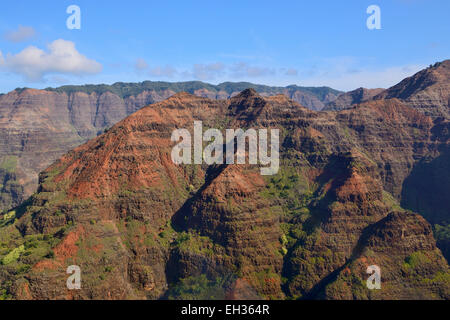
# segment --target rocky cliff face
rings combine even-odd
[[[314,109],[321,109],[325,103],[337,96],[338,91],[327,88],[302,88],[298,87],[278,88],[254,85],[249,83],[227,83],[217,86],[198,82],[190,83],[159,83],[146,82],[139,84],[126,84],[120,83],[110,86],[94,86],[66,87],[44,90],[35,90],[29,89],[19,90],[0,96],[0,210],[7,210],[20,204],[36,191],[38,180],[38,174],[63,154],[97,135],[134,112],[147,105],[164,100],[182,90],[186,90],[198,96],[216,99],[226,99],[237,94],[239,88],[254,87],[260,91],[262,95],[267,96],[282,92]]]
[[[325,111],[338,111],[342,110],[347,109],[356,104],[359,104],[370,100],[374,97],[382,93],[385,89],[374,89],[358,88],[358,89],[339,95],[335,100],[328,103],[322,110]]]
[[[386,90],[380,89],[369,89],[361,88],[342,94],[337,98],[326,105],[322,110],[327,111],[337,111],[347,109],[355,105],[372,100],[395,99],[401,100],[407,105],[418,110],[424,114],[433,118],[433,119],[441,117],[448,120],[449,116],[450,100],[449,94],[450,90],[449,80],[450,76],[450,60],[445,60],[419,72],[411,77],[405,79],[398,84]]]
[[[0,219],[0,293],[7,298],[33,299],[123,299],[192,298],[192,287],[199,294],[238,298],[367,298],[448,299],[450,273],[448,264],[435,244],[430,225],[417,215],[405,212],[399,205],[403,183],[421,160],[429,156],[439,157],[449,140],[435,134],[442,128],[430,118],[394,99],[369,102],[352,109],[339,112],[314,112],[283,96],[262,97],[253,90],[247,90],[231,99],[219,101],[181,93],[161,102],[145,107],[112,127],[108,132],[69,152],[41,174],[38,192],[26,203]],[[205,128],[267,128],[280,130],[280,169],[277,175],[263,177],[256,165],[175,165],[171,160],[171,133],[176,128],[192,129],[194,120],[202,120]],[[382,290],[377,292],[370,291],[364,284],[366,268],[376,263],[382,270]],[[66,267],[75,264],[82,269],[82,290],[69,292],[66,287]]]
[[[446,261],[436,247],[431,228],[423,218],[414,214],[403,212],[393,212],[379,222],[366,229],[359,247],[350,260],[333,275],[331,281],[322,288],[317,297],[332,299],[400,299],[404,300],[413,299],[431,299],[442,297],[448,300],[450,296],[450,287],[442,270],[448,269]],[[369,265],[377,265],[381,271],[381,290],[375,290],[369,291],[365,290],[367,274],[364,269]]]
[[[449,110],[450,106],[450,84],[448,80],[450,77],[450,60],[445,60],[434,65],[404,80],[395,86],[376,96],[375,99],[384,99],[397,98],[403,100],[407,105],[420,111],[425,114],[434,118],[439,117],[449,118],[450,114]]]

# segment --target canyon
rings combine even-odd
[[[118,83],[111,86],[103,85],[69,86],[54,89],[50,88],[45,90],[21,89],[0,96],[0,211],[8,210],[23,202],[38,189],[38,174],[66,152],[102,133],[116,123],[145,106],[168,98],[178,92],[184,91],[195,95],[216,99],[227,99],[252,86],[264,96],[282,93],[313,109],[321,109],[328,102],[337,97],[339,91],[328,88],[304,88],[293,86],[284,88],[256,85],[249,83],[225,83],[215,86],[200,82],[171,83],[146,81],[142,83]]]
[[[68,151],[40,173],[37,191],[13,210],[0,215],[0,297],[7,299],[342,299],[450,299],[450,271],[448,262],[449,152],[448,86],[450,61],[446,60],[429,68],[391,88],[340,110],[319,112],[307,108],[283,94],[264,95],[251,88],[224,99],[213,99],[184,92],[175,93],[166,99],[140,108],[89,141]],[[171,159],[173,131],[180,128],[192,129],[194,121],[201,121],[205,127],[224,131],[228,128],[256,128],[277,129],[280,133],[280,168],[275,176],[262,176],[258,165],[242,164],[175,164]],[[382,290],[369,290],[365,283],[367,266],[378,265],[382,272]],[[66,268],[76,264],[82,271],[82,290],[68,290],[65,285],[67,277]],[[45,146],[63,130],[54,119],[48,138],[36,143]],[[21,112],[13,112],[10,118],[22,121]],[[110,120],[121,115],[107,112]],[[80,137],[89,130],[78,130]]]

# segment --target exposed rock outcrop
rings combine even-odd
[[[449,119],[450,115],[450,84],[449,80],[450,76],[450,60],[445,60],[419,72],[411,77],[407,78],[398,84],[376,96],[374,99],[386,99],[395,98],[403,100],[409,106],[416,109],[433,118],[442,117]]]
[[[313,112],[282,95],[262,97],[254,90],[247,90],[231,99],[220,101],[179,93],[164,101],[145,107],[112,127],[108,132],[69,152],[41,174],[39,191],[17,211],[2,217],[0,228],[1,252],[0,289],[7,298],[40,299],[155,299],[165,297],[168,289],[182,299],[186,284],[210,281],[209,288],[227,283],[225,288],[218,288],[229,295],[268,298],[382,298],[433,299],[448,299],[449,275],[448,264],[435,244],[430,225],[417,215],[404,213],[399,204],[403,182],[423,157],[438,157],[448,141],[436,133],[442,129],[428,117],[395,99],[368,102],[341,112]],[[194,120],[201,120],[207,128],[267,128],[280,130],[280,170],[276,176],[261,177],[258,165],[175,165],[170,158],[172,148],[171,133],[176,128],[192,129]],[[386,284],[378,295],[362,285],[356,287],[352,279],[366,279],[361,276],[372,261],[386,271]],[[66,267],[75,264],[83,269],[83,288],[75,293],[65,289]],[[414,274],[419,275],[420,283],[415,290],[409,288]],[[365,259],[373,251],[374,261]],[[404,267],[402,260],[413,267]]]
[[[320,109],[329,101],[336,97],[339,92],[329,88],[303,88],[294,86],[286,88],[262,86],[249,83],[226,83],[216,86],[200,82],[173,83],[153,82],[144,82],[139,84],[127,83],[118,83],[111,86],[102,85],[94,86],[70,86],[47,90],[20,89],[0,96],[0,211],[10,209],[20,204],[36,191],[38,183],[38,174],[66,152],[94,137],[144,106],[164,100],[183,90],[199,96],[215,99],[226,99],[249,87],[255,88],[264,96],[283,93],[313,109]]]
[[[434,299],[439,297],[448,300],[450,296],[450,287],[448,283],[448,264],[436,247],[432,232],[431,227],[423,218],[415,214],[404,212],[392,212],[384,219],[368,228],[361,240],[360,246],[350,261],[340,269],[334,280],[328,284],[320,294],[328,299]],[[381,289],[368,291],[366,281],[368,277],[367,266],[376,266],[380,268],[381,278]]]
[[[354,105],[369,101],[374,97],[382,93],[386,89],[374,89],[358,88],[358,89],[339,95],[335,100],[327,104],[322,110],[325,111],[338,111],[350,108]]]

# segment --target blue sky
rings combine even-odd
[[[0,14],[0,92],[6,92],[18,87],[42,88],[70,84],[133,82],[147,80],[178,81],[199,80],[212,83],[227,81],[244,81],[272,85],[330,86],[342,90],[350,90],[360,87],[388,87],[432,63],[450,58],[450,0],[378,0],[316,1],[288,0],[268,1],[263,0],[217,1],[208,0],[162,1],[51,0],[29,1],[21,0],[4,2]],[[366,25],[367,7],[374,4],[381,8],[381,30],[369,30]],[[66,26],[67,15],[66,10],[69,5],[78,5],[81,10],[81,30],[69,30]]]

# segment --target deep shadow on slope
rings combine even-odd
[[[446,147],[443,151],[440,156],[430,161],[424,160],[420,161],[413,169],[411,173],[403,184],[401,202],[402,207],[420,213],[433,225],[438,224],[444,226],[448,225],[450,221],[450,148]],[[443,252],[448,261],[450,257],[450,249],[448,239],[437,239],[437,245]]]

